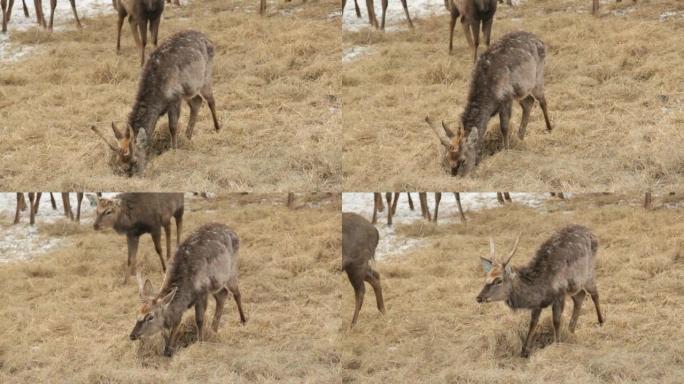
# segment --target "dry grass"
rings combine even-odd
[[[635,7],[631,1],[603,3],[600,17],[591,17],[591,0],[534,0],[514,8],[500,4],[492,32],[493,41],[509,31],[523,29],[537,34],[548,44],[545,77],[546,91],[554,132],[546,134],[540,107],[534,107],[524,143],[513,137],[511,150],[485,155],[477,171],[468,178],[455,180],[442,167],[443,150],[434,134],[423,121],[426,114],[455,124],[464,106],[472,63],[462,31],[457,27],[453,57],[448,56],[448,15],[417,20],[415,31],[388,33],[362,31],[343,34],[343,47],[347,49],[355,45],[371,45],[369,54],[343,65],[344,190],[433,190],[456,189],[476,191],[502,189],[545,192],[549,190],[598,191],[621,191],[642,190],[646,187],[676,189],[684,185],[684,153],[680,150],[684,144],[684,71],[680,70],[684,62],[684,3],[678,0],[640,0]],[[488,140],[502,146],[497,117],[489,123]],[[516,103],[512,120],[515,133],[520,120],[520,108]],[[660,22],[660,15],[668,10],[679,13]],[[630,11],[621,16],[615,11]]]
[[[0,300],[3,314],[0,318],[0,383],[50,382],[89,383],[227,382],[238,383],[331,383],[339,380],[339,356],[334,341],[341,325],[339,291],[340,204],[339,195],[324,199],[305,197],[320,208],[305,206],[301,195],[297,195],[299,208],[291,211],[284,207],[284,195],[268,195],[227,195],[206,201],[195,199],[186,201],[185,234],[207,221],[215,220],[232,226],[241,238],[240,287],[248,322],[241,327],[234,301],[227,302],[218,334],[208,331],[208,341],[197,344],[193,311],[186,312],[184,342],[189,344],[170,359],[160,355],[162,344],[160,335],[143,346],[128,339],[139,303],[136,284],[121,285],[126,254],[125,239],[112,232],[95,233],[90,226],[61,222],[39,227],[44,235],[64,237],[68,245],[31,262],[3,265],[0,269]],[[157,288],[161,281],[159,262],[147,235],[141,242],[140,254],[145,255],[144,268]],[[207,314],[213,313],[212,299]]]
[[[384,317],[375,310],[373,293],[368,291],[357,327],[344,333],[341,346],[343,383],[350,383],[623,383],[681,383],[684,379],[684,351],[681,318],[684,308],[682,239],[684,207],[664,209],[661,196],[657,200],[658,208],[650,212],[640,208],[641,200],[623,196],[584,195],[565,201],[549,201],[539,210],[516,205],[470,213],[468,226],[443,222],[436,226],[423,222],[398,227],[397,232],[405,236],[425,238],[427,244],[398,258],[377,262],[388,312]],[[567,324],[572,305],[568,302],[562,325],[562,343],[555,346],[549,308],[543,311],[535,345],[529,360],[518,357],[530,318],[528,311],[511,312],[503,303],[477,304],[475,298],[483,284],[483,274],[478,257],[489,253],[487,236],[494,235],[500,252],[508,252],[521,228],[523,233],[513,264],[523,264],[554,230],[568,223],[581,223],[591,228],[600,240],[596,266],[598,286],[607,323],[599,328],[591,300],[585,302],[575,335],[568,332]],[[348,326],[353,310],[353,294],[348,282],[342,283],[344,326]]]
[[[160,40],[179,30],[191,28],[205,32],[217,45],[213,77],[217,111],[223,130],[214,134],[208,107],[203,106],[191,143],[183,136],[190,110],[184,105],[182,110],[179,150],[166,152],[150,161],[142,178],[115,177],[103,159],[110,151],[88,128],[93,123],[108,131],[111,120],[123,125],[134,99],[140,69],[139,57],[128,27],[124,25],[121,56],[115,54],[115,14],[84,20],[84,31],[72,30],[50,34],[38,29],[11,34],[14,43],[36,45],[37,52],[21,62],[0,67],[0,151],[3,155],[0,170],[0,190],[161,190],[284,191],[338,190],[341,179],[340,145],[341,115],[339,106],[340,52],[339,17],[328,16],[339,4],[329,0],[270,4],[268,17],[261,17],[255,12],[258,2],[242,0],[201,0],[182,7],[168,7],[160,31]],[[165,115],[158,123],[157,130],[168,132]]]

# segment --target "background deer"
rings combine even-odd
[[[34,225],[35,221],[35,215],[37,214],[42,194],[41,192],[28,192],[29,203],[29,207],[26,206],[26,200],[23,193],[16,193],[17,200],[15,216],[13,224],[18,224],[20,220],[20,212],[25,210],[26,208],[30,208],[30,225]],[[76,193],[77,197],[77,214],[75,218],[72,210],[69,197],[69,193],[61,193],[61,195],[65,217],[73,221],[80,222],[81,205],[84,194],[79,192],[80,193]],[[52,193],[49,193],[51,201],[52,208],[56,210],[56,202]]]
[[[425,120],[437,135],[446,150],[445,162],[452,175],[465,176],[479,163],[487,125],[492,116],[498,113],[500,118],[500,128],[503,136],[504,148],[510,148],[510,136],[509,125],[513,100],[517,100],[521,106],[523,111],[518,137],[523,140],[531,109],[537,99],[543,112],[548,132],[552,130],[544,94],[544,74],[545,44],[537,37],[529,32],[520,31],[506,34],[488,49],[477,62],[472,76],[466,105],[460,119],[459,129],[455,134],[443,121],[441,128],[436,126],[428,115]]]
[[[212,294],[216,302],[216,307],[211,329],[217,332],[225,301],[229,291],[234,295],[242,325],[246,322],[241,303],[241,296],[238,285],[238,265],[239,239],[235,232],[223,224],[209,223],[200,227],[188,236],[179,247],[171,262],[160,290],[155,292],[149,280],[143,281],[138,273],[138,279],[141,299],[143,303],[138,313],[136,323],[130,335],[131,340],[147,337],[164,330],[165,343],[164,354],[171,357],[174,353],[179,327],[184,311],[194,305],[199,342],[203,341],[204,318],[209,294]]]
[[[558,231],[542,244],[530,262],[525,267],[512,267],[510,261],[518,247],[519,236],[509,256],[497,262],[494,240],[490,238],[491,259],[481,258],[482,266],[486,274],[486,283],[477,298],[477,303],[503,301],[512,309],[531,309],[531,318],[528,334],[521,352],[522,357],[528,357],[534,333],[542,309],[550,305],[552,306],[555,341],[560,343],[560,323],[566,296],[570,296],[574,303],[573,311],[569,327],[570,331],[574,332],[586,291],[590,295],[595,305],[599,324],[604,323],[599,304],[599,296],[595,280],[594,263],[598,246],[597,238],[588,228],[578,225],[570,225]]]
[[[384,31],[385,30],[386,12],[388,5],[388,0],[382,0],[382,8],[381,23],[379,26],[377,19],[374,9],[374,5],[373,0],[366,0],[366,6],[368,14],[369,19],[369,23],[375,28],[379,28]],[[401,0],[402,6],[410,28],[413,30],[414,26],[410,17],[409,12],[407,6],[407,0]],[[358,5],[357,0],[354,0],[355,8],[357,17],[360,18],[361,16],[360,10]],[[346,0],[342,0],[342,9],[343,11],[346,5]]]
[[[95,231],[104,228],[113,228],[117,233],[126,235],[127,239],[128,253],[127,265],[123,283],[127,283],[129,273],[134,273],[136,269],[139,239],[142,234],[149,233],[153,239],[155,250],[158,254],[163,272],[166,268],[161,246],[161,230],[164,229],[168,259],[171,253],[171,218],[175,218],[176,226],[176,237],[178,246],[182,228],[182,219],[184,211],[184,197],[182,193],[122,193],[112,199],[102,198],[98,200],[94,225]]]
[[[120,50],[121,31],[124,19],[128,16],[129,24],[136,44],[141,50],[141,66],[143,66],[145,61],[145,50],[147,42],[147,33],[148,23],[154,46],[157,47],[158,31],[162,14],[164,10],[165,0],[113,0],[114,9],[118,12],[117,33],[117,55]]]
[[[456,21],[461,15],[461,24],[467,41],[469,46],[473,52],[473,61],[477,62],[477,53],[479,44],[480,24],[485,38],[486,45],[490,46],[490,39],[493,20],[497,7],[497,0],[446,0],[447,4],[447,8],[450,12],[450,23],[449,54],[451,54],[453,47],[453,37]]]
[[[212,87],[212,62],[214,54],[214,47],[211,41],[202,33],[190,30],[177,33],[166,39],[152,54],[142,73],[135,102],[129,115],[126,130],[119,130],[113,122],[111,126],[118,144],[113,144],[94,126],[90,128],[102,138],[117,156],[117,163],[124,168],[126,174],[130,176],[144,168],[145,153],[149,150],[157,121],[162,114],[167,114],[171,136],[171,145],[174,150],[177,146],[178,124],[182,101],[186,101],[190,108],[190,115],[186,133],[187,138],[191,139],[198,112],[204,99],[209,104],[216,132],[220,129],[216,113]],[[142,129],[145,135],[139,135]]]
[[[355,325],[357,321],[359,312],[362,306],[365,292],[365,281],[371,285],[375,293],[378,310],[384,315],[385,310],[379,274],[371,268],[369,261],[374,259],[375,252],[379,239],[379,234],[375,227],[360,215],[353,213],[343,213],[342,218],[342,268],[346,273],[355,292],[355,308],[351,326]],[[388,207],[388,211],[392,209]]]
[[[50,20],[49,24],[46,22],[42,8],[42,0],[34,0],[37,22],[39,25],[52,31],[53,28],[54,14],[56,8],[57,0],[50,0],[51,9],[50,16]],[[0,4],[3,12],[2,28],[2,32],[7,32],[7,25],[11,17],[11,11],[15,0],[0,0]],[[75,4],[75,0],[70,0],[72,11],[74,15],[77,26],[80,30],[82,28]],[[24,0],[22,0],[24,13],[26,17],[29,17],[28,9]]]
[[[593,15],[597,15],[599,8],[599,0],[593,0],[592,7],[592,13]],[[616,2],[622,2],[622,0],[616,0]],[[637,1],[638,0],[633,0],[633,3],[636,3]]]

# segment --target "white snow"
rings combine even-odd
[[[4,63],[17,61],[31,52],[34,47],[23,47],[11,43],[9,37],[13,31],[20,30],[24,31],[33,28],[40,28],[36,22],[35,8],[32,1],[26,0],[27,5],[30,17],[26,18],[23,13],[22,4],[21,0],[15,0],[11,19],[7,27],[8,32],[5,34],[0,33],[0,64]],[[76,4],[77,11],[85,30],[88,24],[83,20],[107,13],[115,14],[111,0],[78,0]],[[55,11],[54,22],[54,31],[77,28],[69,0],[59,0]],[[50,9],[49,1],[43,1],[43,12],[47,22],[49,23]],[[114,20],[111,27],[114,28]]]
[[[60,193],[54,193],[57,209],[53,210],[50,201],[49,193],[42,193],[39,209],[36,217],[34,226],[29,225],[29,208],[20,213],[20,224],[12,225],[14,218],[16,206],[16,193],[0,193],[0,217],[3,221],[0,230],[0,264],[12,261],[23,260],[29,260],[34,257],[45,253],[63,244],[63,239],[45,236],[41,235],[41,224],[48,223],[54,223],[60,220],[66,220]],[[87,225],[93,222],[95,208],[90,205],[87,198],[84,198],[81,210],[81,225]],[[73,211],[76,215],[76,194],[70,193],[70,201]],[[29,204],[27,194],[25,194],[27,205]]]
[[[380,234],[380,239],[376,252],[376,259],[381,260],[401,255],[412,249],[420,246],[425,242],[421,239],[398,236],[395,230],[396,224],[408,224],[425,219],[421,216],[418,193],[410,193],[416,210],[410,211],[406,193],[401,193],[397,204],[397,208],[392,227],[387,226],[386,211],[378,214],[378,222],[376,226]],[[342,211],[357,213],[371,220],[373,212],[373,193],[343,193],[342,200]],[[500,206],[496,198],[496,193],[461,193],[461,202],[465,215],[469,211],[473,211],[492,208]],[[460,216],[453,193],[442,193],[442,198],[440,202],[439,223],[449,223],[460,222]],[[523,193],[511,193],[511,198],[514,203],[537,208],[548,198],[549,194]],[[432,213],[434,213],[434,193],[428,193],[428,204]]]

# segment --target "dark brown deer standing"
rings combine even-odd
[[[597,15],[599,8],[599,0],[593,0],[592,3],[592,13],[593,15]],[[616,0],[616,2],[622,2],[622,0]],[[636,3],[637,1],[638,0],[633,0],[633,3]]]
[[[138,245],[140,236],[146,233],[150,234],[153,240],[155,250],[158,254],[163,272],[166,268],[161,246],[161,231],[163,227],[166,239],[167,259],[171,256],[171,219],[174,218],[176,223],[176,243],[178,247],[182,229],[182,221],[184,210],[184,197],[182,193],[122,193],[111,199],[104,198],[98,199],[94,229],[99,230],[103,228],[113,228],[117,233],[126,235],[128,250],[127,266],[123,283],[127,283],[129,274],[134,274],[136,270]]]
[[[178,125],[182,101],[186,101],[190,108],[190,115],[186,132],[187,139],[191,139],[198,112],[205,99],[212,114],[215,131],[220,129],[215,107],[212,84],[212,62],[214,55],[214,45],[203,33],[189,30],[177,33],[166,39],[151,55],[143,70],[134,104],[128,118],[127,127],[120,131],[113,122],[111,127],[118,144],[112,144],[94,125],[90,128],[104,140],[117,157],[117,164],[129,177],[143,169],[147,151],[151,148],[153,135],[157,121],[163,114],[167,114],[171,136],[171,145],[174,150],[177,146]]]
[[[466,216],[464,214],[461,203],[460,196],[460,192],[454,192],[454,196],[456,201],[460,216],[463,223],[467,222]],[[435,212],[433,218],[433,222],[436,224],[438,220],[438,215],[439,205],[441,200],[442,194],[441,192],[435,192]]]
[[[517,248],[519,236],[509,256],[497,262],[494,240],[490,238],[491,259],[481,258],[482,265],[486,275],[486,283],[477,298],[477,303],[503,301],[512,309],[531,309],[531,318],[528,333],[521,352],[522,357],[529,357],[533,335],[543,308],[552,306],[555,341],[560,343],[560,323],[566,296],[570,296],[575,304],[569,326],[570,331],[574,333],[585,293],[589,293],[595,305],[599,325],[603,324],[604,320],[600,310],[598,290],[596,284],[594,265],[599,241],[588,228],[578,225],[570,225],[558,231],[542,244],[530,262],[525,267],[514,267],[509,264]]]
[[[442,121],[442,127],[437,127],[428,115],[425,120],[437,135],[446,150],[445,163],[453,176],[465,176],[479,163],[483,148],[484,138],[488,122],[495,114],[499,115],[504,148],[510,148],[510,133],[509,126],[513,101],[518,101],[523,111],[518,136],[523,141],[531,109],[536,99],[540,104],[548,131],[552,131],[544,91],[544,74],[545,44],[533,34],[522,31],[506,34],[488,49],[477,62],[472,76],[466,105],[460,117],[459,130],[455,133]]]
[[[171,262],[163,283],[157,293],[149,280],[143,281],[139,273],[138,280],[142,305],[137,315],[136,323],[129,337],[134,340],[151,336],[164,330],[165,345],[164,352],[165,356],[172,356],[175,351],[179,328],[183,313],[194,305],[197,329],[198,341],[204,341],[204,319],[209,294],[215,298],[216,305],[212,326],[213,331],[217,332],[225,301],[230,291],[237,305],[241,324],[246,322],[241,303],[241,295],[238,284],[238,265],[240,242],[239,238],[233,230],[223,224],[209,223],[200,227],[188,236],[179,247]]]
[[[380,281],[380,276],[377,271],[373,270],[370,265],[370,260],[374,260],[375,252],[379,239],[378,231],[372,224],[358,214],[350,213],[343,213],[342,218],[342,268],[346,273],[355,292],[355,309],[351,325],[355,326],[363,302],[365,291],[365,281],[371,285],[375,293],[378,310],[384,315],[385,310]]]
[[[129,24],[136,44],[141,50],[141,66],[143,66],[145,61],[145,50],[147,42],[147,31],[149,22],[149,28],[152,38],[153,44],[156,48],[158,39],[158,32],[162,14],[164,10],[165,0],[113,0],[113,5],[118,14],[117,31],[117,54],[120,50],[121,31],[124,20],[128,15]]]
[[[461,24],[467,41],[469,46],[473,52],[473,61],[477,62],[477,54],[479,43],[480,26],[481,26],[486,45],[490,45],[491,30],[495,13],[497,8],[497,0],[446,0],[447,9],[450,11],[450,24],[449,53],[453,51],[453,37],[456,20],[461,16]]]
[[[382,7],[381,24],[378,24],[377,17],[375,13],[373,0],[366,0],[366,6],[368,14],[369,22],[373,27],[378,28],[384,31],[385,29],[386,16],[386,12],[388,5],[388,0],[381,0]],[[402,6],[410,28],[413,30],[414,26],[410,17],[409,12],[407,6],[407,0],[401,0]],[[361,15],[357,0],[353,0],[355,1],[355,8],[357,17],[361,17]],[[342,10],[344,10],[346,4],[346,0],[342,0]]]

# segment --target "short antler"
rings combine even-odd
[[[433,122],[429,115],[425,117],[426,122],[436,134],[443,146],[447,147],[447,148],[451,146],[451,143],[448,137],[446,132],[443,128],[439,129]]]
[[[117,147],[110,142],[94,125],[92,127],[91,125],[91,130],[101,138],[113,151],[117,152],[119,151]]]
[[[516,253],[519,242],[521,235],[522,234],[518,234],[516,241],[513,247],[513,248],[508,256],[506,261],[505,261],[504,265],[507,265],[515,254]]]

